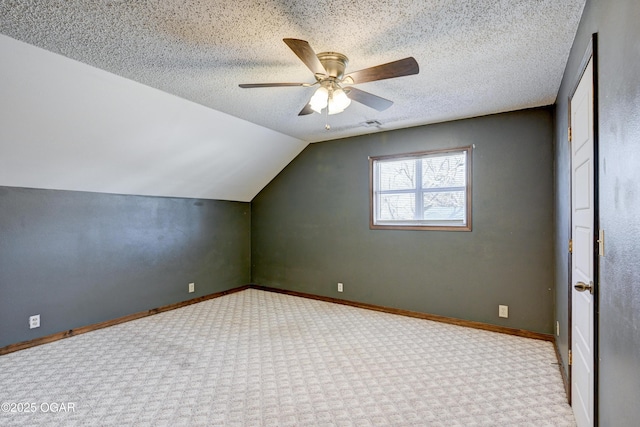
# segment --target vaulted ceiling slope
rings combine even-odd
[[[14,0],[0,2],[0,36],[0,53],[3,65],[0,69],[0,126],[0,184],[139,194],[249,200],[303,148],[306,143],[551,104],[555,99],[585,0],[361,0],[357,1],[315,0]],[[316,53],[332,50],[349,56],[348,70],[355,71],[413,55],[421,68],[418,75],[361,84],[358,88],[394,101],[393,105],[382,113],[355,102],[341,114],[330,116],[315,114],[297,116],[315,88],[294,87],[242,89],[237,84],[260,82],[315,82],[312,74],[281,39],[289,37],[307,40]],[[378,127],[364,127],[363,123],[376,120]],[[332,130],[324,130],[327,118]]]
[[[249,201],[299,153],[307,144],[299,140],[90,66],[0,35],[0,55],[2,62],[0,69],[0,186],[24,187],[141,195],[182,197],[239,201]]]

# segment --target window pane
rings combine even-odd
[[[383,191],[388,190],[411,189],[416,188],[415,169],[416,162],[413,158],[408,160],[387,161],[379,163],[379,189]]]
[[[431,156],[422,159],[422,184],[423,188],[465,187],[465,153],[454,153],[445,155]]]
[[[415,194],[408,194],[386,194],[380,195],[379,202],[379,215],[377,219],[382,221],[399,220],[413,220],[415,213]]]
[[[449,221],[454,220],[461,221],[465,221],[465,195],[464,191],[451,191],[449,192],[428,192],[423,194],[423,219],[429,221]]]
[[[472,214],[471,205],[471,146],[449,150],[445,149],[375,157],[370,157],[371,195],[370,229],[441,230],[471,231]]]

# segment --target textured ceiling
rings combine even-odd
[[[379,131],[551,104],[555,98],[585,0],[313,0],[53,0],[39,1],[1,0],[0,5],[0,33],[308,142],[313,142]],[[395,105],[382,113],[354,102],[344,113],[328,117],[332,130],[324,131],[324,115],[296,116],[315,89],[299,87],[240,89],[238,83],[273,82],[314,82],[313,75],[281,40],[287,37],[307,40],[316,52],[336,51],[349,56],[349,72],[413,55],[421,67],[418,75],[362,84],[358,88],[392,100]],[[380,127],[363,127],[363,121],[378,120]]]

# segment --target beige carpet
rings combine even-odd
[[[0,357],[0,425],[15,426],[462,426],[575,426],[565,395],[551,342],[510,336],[251,289],[238,293]]]

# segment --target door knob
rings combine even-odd
[[[593,294],[594,290],[593,286],[593,282],[591,281],[589,285],[586,284],[582,282],[578,282],[574,287],[577,291],[582,292],[589,290],[590,294]]]

